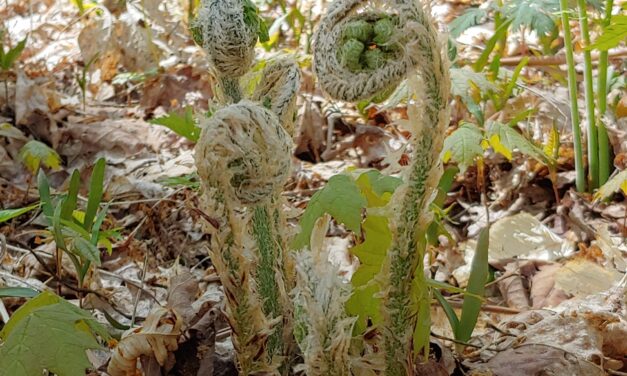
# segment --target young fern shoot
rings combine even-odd
[[[191,30],[196,42],[204,47],[224,96],[218,100],[227,106],[217,111],[208,119],[201,121],[202,131],[196,147],[196,164],[203,188],[204,210],[216,221],[208,228],[212,236],[212,259],[225,290],[227,301],[227,315],[233,331],[233,340],[237,353],[237,361],[241,375],[264,374],[277,375],[286,372],[293,357],[292,306],[287,293],[293,286],[293,267],[284,251],[286,247],[280,192],[290,173],[291,165],[293,122],[296,97],[300,83],[300,72],[295,62],[289,59],[279,59],[268,64],[264,72],[266,76],[259,85],[251,100],[244,98],[239,79],[247,73],[254,59],[254,48],[262,28],[256,9],[249,0],[203,0]]]
[[[255,54],[254,48],[257,42],[259,33],[259,20],[255,17],[247,17],[247,11],[248,0],[202,0],[197,16],[192,25],[191,30],[194,41],[205,49],[223,95],[222,103],[238,103],[243,97],[239,79],[247,73],[253,62]]]
[[[429,204],[441,174],[440,158],[445,130],[449,120],[449,63],[426,2],[422,4],[415,0],[397,0],[386,2],[385,6],[373,9],[369,0],[336,0],[329,7],[327,14],[322,20],[315,41],[314,70],[323,89],[334,98],[347,101],[356,101],[370,98],[387,91],[408,77],[411,97],[408,104],[409,124],[413,129],[413,151],[412,162],[405,172],[405,184],[397,189],[391,201],[393,241],[384,266],[378,278],[383,290],[381,341],[385,363],[386,375],[408,375],[417,350],[428,346],[429,304],[428,290],[424,279],[422,262],[425,251],[425,230],[430,220]],[[371,63],[372,51],[378,55],[375,63]],[[421,330],[416,331],[417,321],[420,316]],[[419,85],[417,75],[422,79]]]

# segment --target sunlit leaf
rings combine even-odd
[[[627,15],[621,14],[612,17],[610,25],[605,28],[602,35],[590,46],[588,48],[589,50],[594,49],[604,51],[617,47],[621,42],[625,42],[627,39]]]
[[[449,25],[449,31],[452,37],[455,38],[459,37],[463,32],[471,27],[478,25],[486,21],[488,14],[487,10],[477,7],[473,7],[468,9],[461,15],[454,19]]]
[[[481,130],[474,125],[469,123],[465,123],[445,139],[443,150],[443,161],[446,163],[450,161],[454,161],[458,164],[461,174],[470,166],[474,165],[476,158],[482,156],[484,151],[481,144],[484,138]]]
[[[544,153],[551,158],[555,158],[558,156],[560,145],[560,137],[559,132],[556,125],[554,125],[549,133],[548,137],[543,149]]]
[[[367,202],[356,183],[349,175],[335,175],[328,181],[326,186],[312,197],[300,221],[301,231],[294,240],[292,246],[296,249],[301,249],[308,246],[310,241],[311,232],[317,219],[326,213],[330,214],[335,220],[343,224],[350,230],[359,235],[361,234],[361,228],[362,210],[366,207]]]
[[[615,193],[622,191],[627,198],[627,170],[624,170],[616,175],[602,186],[600,188],[595,195],[595,200],[603,200],[608,198]]]
[[[355,328],[356,333],[364,333],[369,318],[375,324],[380,322],[380,298],[375,298],[375,294],[381,289],[373,280],[375,276],[379,273],[384,261],[387,251],[391,244],[392,236],[387,218],[380,216],[368,216],[363,223],[363,228],[365,237],[365,241],[357,245],[351,249],[351,254],[357,256],[360,262],[360,266],[354,274],[351,280],[354,290],[353,294],[346,304],[346,309],[349,315],[358,317]]]
[[[60,156],[51,148],[39,141],[35,140],[31,140],[21,148],[19,154],[20,158],[24,164],[33,174],[37,172],[42,164],[47,167],[56,170],[60,168],[61,162]]]

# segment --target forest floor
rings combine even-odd
[[[224,306],[224,297],[209,255],[210,237],[205,233],[193,156],[194,142],[160,125],[168,115],[176,124],[185,123],[185,111],[200,117],[209,110],[213,84],[205,54],[192,40],[187,28],[188,1],[129,1],[125,8],[114,1],[81,10],[72,1],[42,1],[0,0],[0,40],[6,50],[27,38],[26,46],[12,67],[0,71],[0,213],[36,205],[21,215],[0,223],[0,287],[20,287],[52,291],[91,310],[103,322],[127,325],[145,320],[159,306],[188,306],[190,319]],[[453,180],[439,215],[442,230],[437,245],[431,247],[428,271],[432,279],[463,288],[467,284],[480,230],[491,224],[489,252],[491,280],[472,342],[456,346],[446,313],[436,303],[432,307],[432,345],[435,350],[431,374],[533,375],[548,369],[555,375],[627,374],[627,314],[626,299],[627,241],[627,186],[607,187],[605,200],[576,190],[569,96],[562,39],[551,40],[552,56],[541,53],[543,40],[529,30],[511,31],[499,53],[502,74],[495,78],[471,68],[495,33],[491,17],[463,31],[457,39],[457,56],[453,72],[453,108],[448,136],[465,123],[472,123],[484,134],[480,152],[463,161],[455,150],[442,158],[463,170]],[[330,101],[317,87],[311,68],[311,36],[326,1],[288,1],[286,10],[267,0],[261,8],[264,18],[278,20],[270,29],[271,42],[259,48],[259,62],[285,53],[296,53],[303,72],[298,102],[297,133],[292,175],[282,194],[297,213],[290,225],[296,225],[299,214],[330,177],[352,167],[390,171],[390,154],[403,166],[410,156],[402,149],[411,135],[397,124],[407,116],[404,103],[352,105]],[[79,170],[82,183],[78,201],[87,202],[89,178],[99,157],[106,160],[103,203],[109,203],[103,229],[109,237],[100,254],[101,264],[87,274],[85,288],[75,287],[79,277],[66,255],[60,275],[55,262],[56,245],[40,210],[37,170],[45,170],[53,195],[67,192],[73,170]],[[625,43],[610,51],[609,109],[604,119],[608,129],[614,176],[627,167],[627,93],[625,87]],[[341,270],[349,276],[356,263],[349,250],[357,241],[345,227],[334,222],[325,240]],[[234,374],[228,324],[220,317],[215,325],[216,374]],[[444,0],[433,4],[433,12],[442,26],[452,22],[468,8],[484,2]],[[488,120],[513,125],[529,144],[495,143],[487,129]],[[102,374],[111,356],[110,350],[90,353],[95,374]],[[555,164],[549,166],[526,149],[528,144],[555,154]],[[4,309],[9,316],[27,301],[23,298],[2,298]],[[461,308],[463,296],[449,293],[446,297],[454,308]],[[577,75],[582,78],[581,49],[577,50]],[[524,60],[521,76],[510,81],[514,70]],[[583,115],[586,102],[581,88],[578,99]],[[572,23],[576,39],[579,34],[578,24]],[[32,139],[41,143],[25,148]]]

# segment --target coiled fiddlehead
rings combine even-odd
[[[301,73],[299,68],[295,61],[289,58],[282,58],[270,63],[264,69],[262,73],[262,79],[255,89],[252,99],[271,109],[279,118],[284,128],[292,135],[294,134],[294,121],[296,106],[297,94],[300,88]]]
[[[334,98],[347,101],[353,101],[370,98],[387,90],[408,77],[411,97],[408,106],[409,123],[414,128],[412,141],[413,151],[412,161],[405,171],[404,185],[397,189],[391,201],[393,241],[378,279],[382,286],[382,346],[385,359],[386,375],[410,375],[410,365],[413,360],[411,348],[418,316],[427,317],[419,326],[428,325],[428,305],[419,307],[421,303],[428,300],[428,292],[425,286],[422,262],[425,250],[424,231],[430,219],[428,205],[441,173],[439,157],[449,116],[448,102],[450,87],[448,59],[440,42],[425,0],[422,5],[416,0],[391,0],[374,10],[367,0],[336,0],[330,6],[316,34],[314,50],[314,70],[323,89]],[[385,58],[367,66],[361,64],[367,57],[363,56],[373,47],[360,52],[360,67],[350,67],[350,61],[342,61],[342,48],[355,40],[354,28],[365,20],[374,25],[372,35],[378,30],[372,42],[378,48],[377,42],[383,42],[395,54],[393,58]],[[414,338],[414,342],[425,344],[425,338]],[[416,84],[416,74],[420,76],[421,84]],[[428,327],[426,333],[428,345]]]
[[[249,0],[202,0],[198,13],[191,27],[191,31],[196,43],[203,47],[207,53],[211,65],[222,87],[224,94],[233,102],[237,102],[242,99],[239,78],[249,71],[255,56],[254,48],[257,42],[259,33],[259,20],[251,13]]]
[[[278,117],[271,111],[253,102],[245,100],[217,111],[206,123],[197,144],[195,158],[199,176],[203,184],[206,211],[220,222],[212,231],[214,246],[212,260],[220,276],[227,299],[227,313],[233,332],[233,341],[237,351],[237,358],[241,373],[245,375],[277,374],[285,349],[285,339],[289,330],[290,306],[285,287],[281,236],[278,232],[278,196],[290,172],[291,158],[291,138],[280,124]]]

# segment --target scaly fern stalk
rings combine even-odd
[[[263,301],[262,305],[264,314],[273,319],[288,317],[292,313],[285,310],[289,303],[286,292],[282,265],[282,244],[275,227],[272,215],[273,205],[260,205],[253,208],[252,225],[252,232],[257,244],[259,261],[255,275],[259,294]],[[284,323],[278,322],[268,341],[268,354],[280,356],[284,354]]]
[[[608,60],[608,51],[600,51],[598,73],[597,97],[598,113],[600,117],[598,125],[599,159],[599,184],[602,185],[607,182],[611,174],[610,145],[607,130],[603,118],[607,109],[607,82]],[[613,0],[607,0],[605,10],[605,15],[601,25],[605,28],[609,25],[611,21],[614,2]]]
[[[206,210],[212,217],[222,219],[215,232],[216,243],[212,259],[224,286],[228,304],[227,314],[233,330],[233,340],[236,347],[238,364],[242,374],[278,374],[290,346],[286,330],[291,330],[291,309],[285,286],[281,236],[278,230],[276,213],[280,208],[279,193],[289,175],[291,160],[291,138],[281,126],[276,114],[254,102],[243,100],[238,103],[219,110],[206,122],[196,148],[196,165],[205,191]]]
[[[337,268],[328,262],[328,252],[314,251],[301,251],[296,256],[297,262],[297,287],[295,291],[295,320],[297,324],[297,339],[303,352],[304,363],[296,367],[295,371],[302,371],[309,376],[351,376],[351,360],[349,356],[349,350],[355,318],[346,317],[344,305],[351,295],[350,285],[344,282],[339,275]]]
[[[386,2],[385,11],[389,13],[382,15],[368,8],[370,2],[357,0],[335,0],[320,24],[315,43],[314,70],[324,90],[337,99],[352,101],[370,98],[393,87],[409,76],[412,98],[408,106],[409,122],[414,128],[412,163],[406,171],[406,184],[397,190],[394,197],[393,243],[386,257],[386,262],[378,279],[382,285],[383,296],[382,307],[383,323],[381,327],[382,340],[380,344],[385,360],[386,375],[408,375],[415,355],[412,351],[412,339],[419,315],[424,323],[429,321],[428,307],[419,311],[419,306],[429,307],[411,296],[414,292],[427,292],[420,262],[424,255],[424,230],[430,219],[428,204],[441,172],[439,157],[442,147],[445,129],[449,120],[448,100],[450,87],[449,64],[431,17],[428,4],[410,0],[398,0]],[[375,38],[382,38],[385,42],[376,46],[383,58],[375,64],[360,65],[362,60],[367,61],[373,49],[363,49],[360,45],[369,44],[372,33],[365,22],[375,23]],[[392,35],[376,32],[379,22],[392,23]],[[420,74],[422,82],[416,83],[416,74]],[[425,343],[424,339],[417,339],[417,343]],[[422,301],[429,298],[423,293]]]
[[[573,51],[572,38],[569,25],[570,21],[568,0],[560,0],[560,5],[562,25],[564,36],[564,43],[566,51],[566,57],[568,68],[568,78],[571,115],[571,123],[573,134],[573,140],[575,155],[576,183],[577,192],[585,192],[587,187],[586,180],[586,173],[583,161],[583,154],[582,141],[579,112],[577,100],[578,96],[577,81]]]
[[[584,70],[585,94],[587,118],[588,150],[588,157],[589,169],[588,173],[589,179],[589,189],[591,191],[599,187],[599,144],[595,113],[595,102],[593,84],[591,51],[584,48]],[[583,42],[587,48],[590,44],[590,39],[588,22],[587,5],[585,0],[578,0],[579,18]]]

